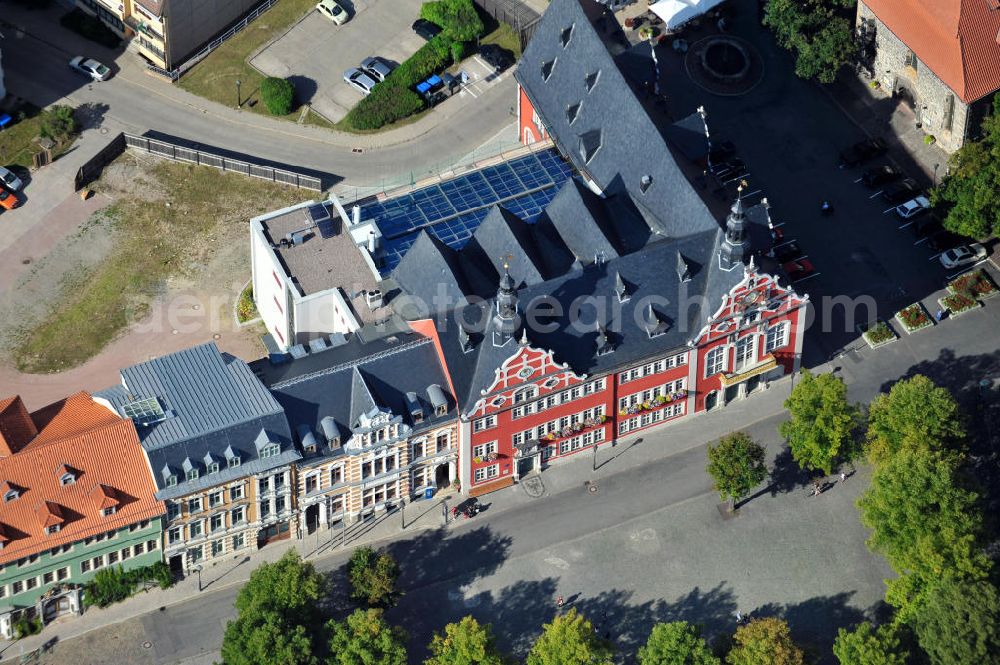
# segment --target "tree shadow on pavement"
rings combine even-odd
[[[750,618],[755,619],[766,617],[778,617],[788,622],[795,642],[807,651],[807,662],[832,665],[837,662],[832,652],[832,645],[840,628],[850,628],[865,620],[877,620],[884,615],[884,603],[864,611],[848,605],[855,592],[843,592],[830,596],[815,596],[799,603],[786,604],[770,603],[751,610]]]
[[[792,491],[806,486],[812,481],[811,474],[807,471],[800,468],[793,458],[790,449],[786,447],[776,456],[770,477],[771,482],[769,486],[754,496],[758,496],[767,491],[773,497],[779,494],[786,494]]]

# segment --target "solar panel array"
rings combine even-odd
[[[554,197],[562,183],[571,176],[570,168],[554,150],[550,149],[478,170],[439,184],[429,186],[400,197],[361,205],[361,221],[374,220],[381,231],[385,242],[386,260],[382,270],[383,275],[390,273],[413,243],[421,229],[425,229],[446,244],[456,249],[464,247],[494,204],[500,204],[529,223],[534,223],[544,208]]]

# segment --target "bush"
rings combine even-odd
[[[55,105],[43,111],[39,129],[41,136],[57,141],[64,141],[77,132],[78,126],[74,116],[74,110],[71,106]]]
[[[43,628],[40,618],[29,619],[23,615],[18,620],[14,622],[14,630],[16,639],[21,639],[39,633]]]
[[[442,27],[445,34],[453,41],[466,42],[474,40],[483,34],[485,27],[472,0],[439,0],[424,3],[421,7],[420,16],[425,19]]]
[[[286,79],[275,77],[267,77],[260,85],[261,98],[269,112],[273,115],[286,115],[292,112],[294,101],[294,86]]]
[[[457,64],[463,59],[466,53],[466,42],[456,41],[451,43],[450,48],[450,52],[453,63]]]
[[[251,283],[240,293],[236,308],[236,314],[239,323],[245,323],[258,317],[258,313],[253,298],[253,287]]]
[[[104,568],[98,571],[92,580],[85,585],[85,601],[88,606],[93,605],[104,607],[126,599],[134,593],[138,585],[147,582],[154,582],[163,590],[173,585],[173,577],[166,563],[161,561],[148,566],[144,566],[125,571],[122,566]]]
[[[112,31],[98,19],[78,9],[74,9],[60,18],[61,25],[73,31],[90,40],[109,48],[117,48],[121,42],[121,38]]]

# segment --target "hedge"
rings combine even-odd
[[[472,0],[438,0],[424,3],[421,7],[420,16],[425,19],[442,27],[443,31],[454,41],[465,42],[474,40],[484,32],[485,27]]]
[[[407,117],[423,109],[425,104],[425,100],[412,89],[429,76],[447,66],[451,58],[451,40],[442,33],[435,37],[415,52],[411,57],[390,73],[386,80],[375,87],[372,93],[360,100],[345,117],[344,122],[350,127],[357,130],[374,130]]]
[[[166,563],[160,561],[148,566],[143,566],[125,571],[121,565],[102,569],[97,572],[92,580],[85,584],[85,604],[89,606],[93,605],[104,607],[123,600],[132,595],[139,584],[147,582],[154,582],[164,589],[170,587],[173,583],[173,577]]]
[[[261,98],[269,112],[273,115],[286,115],[292,112],[294,100],[294,87],[287,79],[275,77],[268,77],[263,80],[260,87]]]

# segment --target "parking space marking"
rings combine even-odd
[[[883,190],[880,190],[873,194],[868,197],[869,199],[873,199],[878,196],[881,195]]]
[[[861,182],[863,178],[860,178],[860,177],[853,181],[855,184]]]
[[[780,223],[771,224],[772,228],[777,228],[785,225],[785,223],[783,222],[778,222]]]
[[[899,231],[900,230],[904,229],[912,225],[913,223],[914,222],[910,221],[898,227]]]
[[[781,243],[777,245],[774,245],[772,249],[776,249],[792,243],[796,241],[793,239]]]
[[[913,243],[914,245],[918,245],[921,244],[929,239],[928,237],[925,237],[918,240]]]
[[[988,261],[988,257],[983,259],[952,275],[946,276],[949,281],[954,279],[970,271],[977,266]]]
[[[812,273],[812,274],[802,278],[796,280],[795,279],[793,283],[797,284],[803,281],[805,281],[811,278],[819,276],[821,273],[815,272],[817,273]]]
[[[895,210],[895,206],[893,206],[883,211],[882,214],[886,214],[894,210]]]
[[[939,258],[943,252],[938,252],[929,258],[928,261],[933,261]]]

